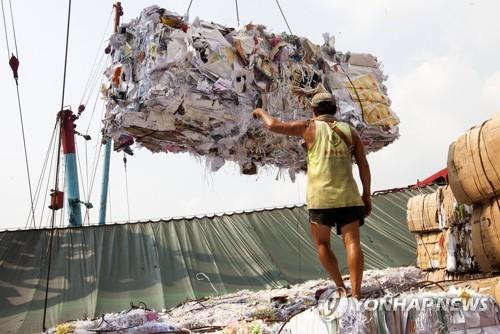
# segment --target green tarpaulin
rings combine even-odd
[[[48,325],[87,316],[94,317],[104,313],[127,309],[131,303],[145,302],[148,307],[158,309],[167,308],[185,300],[218,293],[222,294],[242,289],[260,289],[295,283],[326,276],[319,262],[310,236],[307,211],[304,206],[297,206],[201,217],[75,228],[68,228],[8,231],[0,232],[0,333],[28,333],[41,331],[44,307],[50,234],[53,240],[47,314]],[[423,190],[406,190],[373,197],[374,210],[362,230],[362,245],[365,252],[366,269],[390,267],[415,264],[415,238],[409,233],[406,223],[406,205],[407,199]],[[346,273],[346,267],[342,242],[337,236],[332,236],[332,248],[339,258],[342,270]]]

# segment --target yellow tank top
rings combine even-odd
[[[316,128],[314,141],[307,153],[307,163],[308,167],[307,174],[307,204],[309,209],[319,209],[336,208],[352,206],[364,206],[352,171],[352,160],[351,153],[346,143],[332,130],[327,122],[323,121],[315,120]],[[339,122],[333,122],[344,134],[352,140],[351,130],[347,123]]]

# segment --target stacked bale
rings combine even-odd
[[[446,270],[451,273],[466,273],[478,271],[478,265],[475,258],[472,244],[471,225],[472,206],[463,203],[459,203],[454,196],[450,185],[439,189],[440,204],[439,209],[440,227],[446,231],[447,249],[447,261]]]
[[[457,206],[458,204],[449,185],[439,188],[437,192],[438,199],[440,204],[438,209],[439,217],[439,225],[440,229],[447,228],[459,222],[460,216],[457,212]]]
[[[448,160],[449,181],[454,195],[461,202],[475,205],[471,220],[472,248],[480,268],[485,272],[500,271],[500,114],[496,114],[493,118],[478,126],[472,128],[450,145]]]
[[[407,221],[410,231],[416,234],[417,244],[417,266],[423,270],[439,272],[458,273],[472,272],[477,270],[477,265],[473,253],[470,221],[472,210],[470,206],[457,202],[449,186],[437,188],[434,193],[415,196],[408,201],[407,212]]]
[[[424,270],[432,270],[446,268],[446,259],[445,236],[439,228],[439,222],[438,209],[439,205],[438,198],[438,191],[430,194],[417,195],[409,199],[407,206],[407,220],[408,226],[411,232],[416,234],[417,244],[417,266]]]
[[[500,197],[496,197],[488,200],[480,205],[475,206],[472,218],[472,243],[475,254],[480,267],[485,272],[500,271]]]

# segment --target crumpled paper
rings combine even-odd
[[[305,38],[286,34],[274,34],[261,25],[249,24],[238,30],[197,19],[189,25],[181,16],[153,5],[143,10],[139,17],[122,26],[110,39],[112,63],[105,73],[108,80],[101,91],[108,104],[103,129],[104,136],[114,138],[115,149],[132,153],[130,147],[133,142],[154,152],[188,152],[196,156],[205,156],[209,168],[215,172],[228,160],[236,162],[244,174],[256,174],[258,166],[272,166],[289,170],[291,178],[296,172],[306,170],[305,155],[299,138],[275,135],[264,129],[251,115],[254,108],[262,104],[272,115],[284,120],[305,119],[312,118],[309,99],[316,92],[329,91],[335,96],[339,109],[338,118],[349,123],[359,131],[367,152],[374,152],[391,143],[399,137],[398,118],[391,110],[386,88],[383,83],[386,79],[376,58],[369,54],[342,53],[334,49],[334,38],[324,34],[325,43],[320,47]]]

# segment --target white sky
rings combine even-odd
[[[483,121],[500,109],[500,2],[496,0],[436,0],[432,1],[396,0],[360,0],[342,1],[320,0],[280,0],[294,33],[321,44],[323,31],[336,35],[336,48],[341,51],[366,52],[376,55],[383,63],[393,109],[401,119],[400,139],[388,147],[369,156],[372,170],[373,190],[405,186],[429,175],[446,166],[448,145],[467,129]],[[215,174],[207,173],[203,162],[187,155],[153,154],[146,150],[136,150],[136,155],[128,159],[128,178],[130,195],[130,218],[134,220],[266,207],[303,202],[305,190],[304,176],[292,184],[287,176],[275,181],[277,170],[262,171],[258,176],[240,176],[238,167],[229,163]],[[49,141],[56,114],[60,106],[67,6],[67,1],[13,1],[20,60],[20,86],[32,179],[32,183],[36,185]],[[24,227],[29,210],[29,200],[14,82],[8,65],[4,34],[2,29],[0,60],[1,109],[4,140],[0,178],[0,229]],[[112,1],[73,0],[66,98],[65,102],[76,110],[82,98],[91,67],[111,11]],[[273,0],[239,0],[241,23],[261,23],[278,33],[287,29]],[[236,27],[234,0],[194,0],[190,16]],[[108,220],[127,220],[127,211],[122,154],[112,155],[111,178],[111,209],[108,213]],[[123,0],[125,22],[139,15],[141,9],[156,3],[134,0]],[[101,110],[99,101],[90,132],[94,140],[88,144],[89,165],[93,158]],[[164,1],[155,4],[180,13],[186,12],[188,0]],[[91,200],[95,208],[90,211],[90,222],[97,221],[100,177],[98,173]],[[84,133],[90,120],[93,97],[79,123],[79,130]],[[83,169],[85,165],[84,142],[79,137],[80,157]],[[37,226],[43,205],[40,201],[37,212]],[[84,173],[83,182],[88,182]]]

